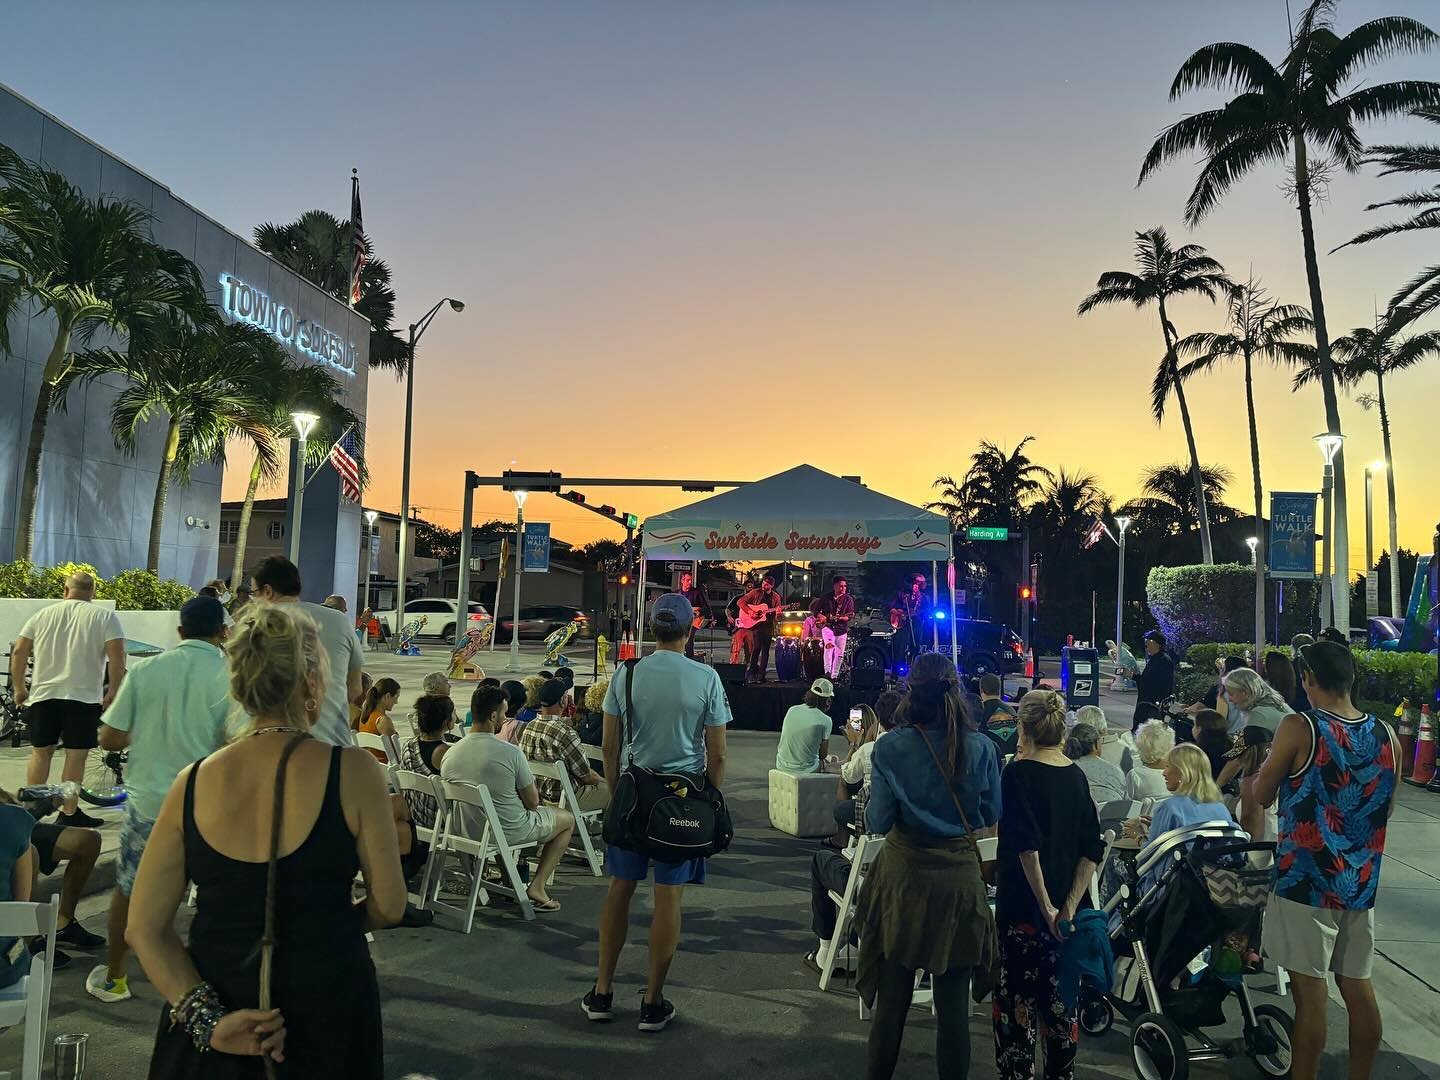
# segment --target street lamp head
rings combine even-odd
[[[447,298],[447,302],[452,310],[457,313],[464,311],[465,304],[459,300],[451,298]]]
[[[523,509],[528,495],[528,491],[523,489],[517,489],[512,492],[515,499],[518,509]]]
[[[1131,523],[1132,518],[1128,516],[1116,516],[1115,521],[1122,535],[1123,535]]]
[[[378,516],[378,511],[372,509],[364,511],[364,516],[369,527],[373,529]]]
[[[1332,433],[1322,433],[1314,436],[1314,441],[1322,453],[1326,466],[1332,464],[1344,441],[1344,435]]]
[[[1246,539],[1246,543],[1253,555],[1255,552],[1259,542],[1258,537],[1250,537]]]
[[[291,412],[291,417],[299,442],[305,442],[319,420],[319,416],[313,413],[301,411]]]
[[[1386,463],[1383,461],[1373,461],[1367,467],[1371,473],[1379,473],[1385,471],[1386,467]]]

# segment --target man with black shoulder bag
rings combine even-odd
[[[582,1001],[582,1010],[592,1022],[613,1019],[613,979],[628,932],[629,910],[637,885],[655,871],[647,977],[638,1023],[639,1031],[660,1032],[674,1019],[675,1007],[663,997],[664,983],[679,940],[683,887],[705,883],[707,858],[726,849],[733,830],[720,788],[725,778],[725,727],[732,719],[719,676],[711,667],[686,658],[684,652],[694,618],[693,604],[681,594],[667,594],[656,600],[648,621],[657,647],[654,654],[621,667],[610,682],[604,704],[603,755],[611,801],[605,816],[606,864],[611,880],[599,925],[599,967],[595,985]]]

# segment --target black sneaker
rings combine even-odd
[[[674,1005],[663,997],[660,1001],[654,1003],[642,1000],[638,1030],[645,1032],[658,1032],[664,1030],[675,1017],[676,1013]]]
[[[107,939],[86,930],[76,919],[72,919],[65,927],[58,930],[56,934],[57,943],[80,949],[97,949],[105,946]]]
[[[43,955],[45,949],[46,939],[38,936],[31,939],[29,943],[29,950],[32,955]],[[57,947],[53,962],[54,969],[58,970],[68,966],[72,959],[64,952]]]
[[[62,827],[72,827],[98,829],[105,824],[105,820],[90,816],[78,809],[69,815],[62,813],[57,816],[57,823]]]
[[[609,1022],[613,1017],[613,992],[601,995],[593,986],[591,991],[586,994],[582,1001],[582,1011],[589,1020],[595,1022]]]

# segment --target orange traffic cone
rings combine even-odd
[[[1035,660],[1033,648],[1027,648],[1025,662],[1024,677],[1027,679],[1033,679],[1035,672]]]
[[[1416,739],[1416,727],[1408,698],[1404,699],[1395,712],[1399,743],[1400,761],[1396,763],[1403,776],[1409,776],[1412,771]]]
[[[1418,786],[1425,786],[1436,774],[1436,753],[1435,728],[1429,705],[1422,706],[1418,735],[1416,742],[1414,764],[1408,782]]]

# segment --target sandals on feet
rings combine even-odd
[[[535,900],[534,898],[529,898],[534,911],[538,913],[544,912],[545,913],[558,912],[561,908],[561,904],[552,898],[542,901]]]

